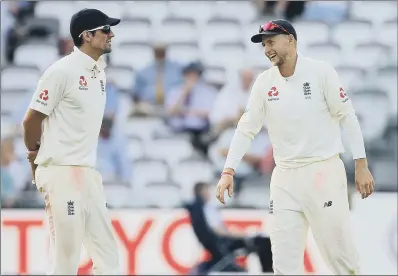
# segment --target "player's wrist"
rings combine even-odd
[[[368,168],[368,163],[366,158],[359,158],[361,159],[356,159],[355,162],[355,169],[361,169]]]
[[[225,169],[224,169],[221,174],[221,176],[227,175],[228,176],[234,177],[235,171],[233,169],[229,168]]]

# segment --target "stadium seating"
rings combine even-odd
[[[128,153],[128,157],[130,161],[136,161],[145,157],[144,146],[143,140],[136,138],[132,137],[134,138],[130,138],[128,144],[128,148],[126,149]]]
[[[332,41],[340,43],[340,46],[345,50],[351,54],[354,49],[355,45],[362,43],[370,42],[373,36],[372,31],[373,31],[371,22],[363,20],[356,20],[358,21],[350,20],[346,21],[340,22],[333,26],[331,30],[331,37]]]
[[[187,64],[192,61],[195,60],[200,60],[201,55],[200,54],[200,49],[196,42],[190,43],[183,43],[173,42],[175,43],[170,43],[168,47],[167,56],[171,59],[182,64]]]
[[[351,2],[350,16],[354,19],[362,19],[369,20],[376,26],[378,26],[384,22],[394,19],[396,20],[397,14],[397,3],[393,1],[360,1],[362,2],[356,1]]]
[[[375,188],[376,191],[398,191],[397,180],[396,165],[395,163],[388,160],[378,160],[372,163],[372,172],[376,183]]]
[[[253,5],[250,1],[238,1],[231,5],[231,3],[227,1],[217,1],[214,6],[213,11],[212,17],[216,17],[221,18],[239,20],[240,24],[245,25],[243,24],[249,23],[256,19],[257,14],[255,9]]]
[[[352,94],[352,98],[353,102],[356,112],[360,119],[361,127],[365,142],[370,143],[377,139],[381,138],[387,125],[390,114],[389,109],[390,104],[389,101],[388,94],[381,90],[374,89],[368,88],[369,89],[364,89]]]
[[[41,1],[36,4],[35,10],[35,16],[41,18],[39,17],[50,18],[55,18],[59,20],[60,24],[60,29],[59,31],[62,38],[70,37],[69,31],[70,23],[70,19],[73,14],[79,10],[80,6],[72,2],[64,1]]]
[[[185,139],[180,139],[176,138],[174,139],[155,139],[150,141],[145,144],[145,156],[150,159],[154,159],[161,160],[165,161],[170,167],[176,166],[180,161],[193,157],[194,150],[190,142]]]
[[[134,207],[134,204],[140,203],[144,205],[145,199],[142,195],[139,197],[134,197],[134,193],[132,192],[131,188],[119,185],[112,183],[104,183],[104,191],[106,200],[109,207],[114,208],[121,208],[129,206]],[[141,202],[137,202],[137,198],[141,198],[142,200]]]
[[[170,15],[174,17],[193,18],[198,25],[202,25],[207,20],[211,17],[214,11],[214,2],[210,1],[171,1],[169,4],[169,9]]]
[[[133,88],[135,79],[135,72],[131,67],[127,66],[110,66],[105,69],[106,71],[107,77],[107,81],[113,82],[119,89],[126,90],[130,90]]]
[[[197,27],[193,19],[174,18],[167,18],[162,21],[161,25],[154,30],[153,31],[153,35],[158,41],[162,41],[168,43],[196,43],[198,39],[198,32]]]
[[[27,95],[28,91],[24,89],[11,89],[5,90],[7,89],[2,89],[1,96],[1,115],[11,115],[16,108],[23,102]]]
[[[105,12],[108,16],[116,18],[122,18],[124,15],[123,2],[113,1],[78,1],[77,4],[79,10],[81,9],[88,8],[88,9],[92,8],[101,10]]]
[[[356,66],[350,66],[346,65],[348,66],[340,66],[336,68],[343,86],[344,86],[347,91],[350,91],[356,87],[363,81],[366,76],[366,71],[360,67]]]
[[[125,131],[128,136],[136,136],[141,138],[142,140],[147,141],[152,139],[154,134],[157,129],[160,129],[163,124],[164,124],[162,120],[157,118],[134,118],[132,119],[131,119],[127,122]]]
[[[143,20],[131,19],[127,18],[119,24],[112,29],[115,34],[115,38],[112,43],[117,46],[123,43],[134,42],[141,42],[148,43],[151,41],[152,37],[151,29],[151,25],[150,21]]]
[[[16,65],[31,66],[37,66],[42,73],[54,62],[59,59],[59,52],[58,48],[52,45],[42,44],[26,44],[18,47],[15,52],[15,56],[14,61]]]
[[[108,56],[107,79],[124,92],[120,99],[120,130],[128,136],[127,151],[132,168],[131,186],[127,187],[114,184],[105,185],[105,191],[110,205],[116,207],[137,207],[145,205],[156,207],[173,207],[192,197],[192,187],[198,181],[208,181],[213,184],[218,177],[214,171],[215,166],[208,160],[196,159],[198,155],[189,142],[189,137],[174,134],[161,118],[133,118],[129,116],[132,109],[131,96],[137,72],[153,61],[152,42],[167,42],[169,46],[167,54],[169,58],[182,63],[187,63],[194,60],[201,60],[206,66],[204,77],[206,81],[215,84],[228,84],[236,79],[238,70],[244,67],[253,67],[258,74],[270,66],[261,46],[250,43],[250,37],[256,32],[265,19],[259,18],[255,6],[249,1],[94,1],[38,1],[33,17],[28,21],[30,28],[43,26],[51,33],[46,39],[28,38],[15,51],[14,62],[1,69],[1,112],[2,126],[10,124],[9,119],[13,111],[35,88],[40,77],[50,64],[60,58],[58,39],[69,39],[69,25],[71,14],[82,8],[97,8],[103,10],[110,16],[123,18],[122,23],[114,27],[113,51]],[[358,114],[367,147],[381,142],[388,127],[396,128],[397,120],[397,3],[386,1],[351,1],[349,15],[345,21],[330,25],[322,21],[313,21],[297,18],[294,23],[298,34],[298,50],[305,55],[326,61],[335,66],[343,85],[354,102],[354,106]],[[380,183],[379,190],[396,189],[397,180],[391,177],[397,159],[396,134],[388,137],[394,162],[379,158],[374,163],[375,182]],[[250,181],[244,184],[241,192],[234,202],[239,205],[261,208],[267,208],[267,184],[259,185]],[[16,140],[17,157],[24,158],[23,140]],[[353,162],[347,146],[343,157],[346,162]],[[138,197],[136,191],[142,191]]]
[[[181,187],[175,184],[168,182],[161,183],[150,183],[145,186],[145,190],[142,191],[146,194],[147,202],[148,207],[168,208],[173,208],[181,206],[182,200]]]
[[[200,181],[208,182],[214,179],[214,171],[212,164],[210,163],[198,160],[185,160],[187,161],[182,161],[173,167],[171,173],[171,179],[176,183],[182,187],[182,191],[184,198],[188,198],[192,195],[192,191],[195,184]]]
[[[1,71],[1,86],[2,90],[18,89],[25,90],[29,89],[34,90],[36,87],[37,83],[41,76],[40,72],[38,68],[34,66],[8,66]]]
[[[149,64],[153,57],[153,52],[151,47],[147,43],[135,42],[127,42],[122,44],[116,49],[118,50],[113,51],[111,58],[111,64],[118,66],[129,66],[135,70],[139,70],[144,68],[145,66]]]
[[[325,43],[329,42],[330,38],[329,33],[329,26],[325,23],[321,21],[298,20],[295,24],[295,27],[299,43],[299,45],[303,45],[304,48],[311,44],[316,43]]]
[[[168,3],[165,1],[127,1],[123,3],[123,4],[126,11],[124,15],[128,17],[148,18],[153,24],[158,24],[167,16],[169,11],[168,7]]]
[[[236,204],[241,206],[267,209],[269,205],[269,187],[265,182],[260,185],[256,182],[257,183],[250,183],[250,181],[242,183],[242,189],[237,197],[238,198],[233,201],[237,200]]]

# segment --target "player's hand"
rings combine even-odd
[[[217,185],[216,190],[216,196],[219,201],[223,204],[225,204],[224,195],[225,190],[228,190],[228,193],[229,197],[232,197],[234,186],[234,180],[232,175],[227,174],[223,174],[220,179]]]
[[[37,149],[35,150],[27,150],[26,155],[28,160],[29,160],[31,168],[32,178],[33,183],[35,183],[35,172],[38,166],[38,165],[35,164],[34,161],[36,159],[40,146],[40,142],[37,142]]]
[[[355,169],[355,182],[357,191],[361,194],[362,199],[366,198],[372,194],[374,190],[374,180],[372,175],[368,168],[369,167],[361,167]]]
[[[27,150],[26,156],[27,154],[27,160],[28,158],[29,162],[34,162],[35,158],[36,159],[38,152],[38,150],[32,151]]]

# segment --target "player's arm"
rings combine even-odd
[[[357,188],[364,199],[373,192],[373,187],[374,183],[373,178],[368,168],[368,164],[365,149],[363,137],[360,126],[351,101],[346,92],[342,86],[337,73],[335,69],[330,66],[331,65],[326,64],[325,81],[324,79],[325,87],[324,92],[327,103],[332,116],[334,116],[338,119],[343,130],[346,134],[348,141],[355,163],[355,178]]]
[[[53,70],[49,69],[41,78],[31,100],[30,104],[22,123],[23,129],[23,135],[26,148],[30,154],[30,158],[28,157],[32,165],[32,171],[36,168],[33,162],[39,148],[42,131],[42,122],[54,109],[58,104],[63,95],[65,78],[60,78],[59,73]]]
[[[354,160],[366,159],[366,155],[363,138],[360,126],[351,101],[343,87],[336,71],[334,68],[327,64],[326,63],[325,84],[325,98],[332,116],[337,117],[342,128],[346,132],[349,144]]]
[[[235,132],[231,142],[224,167],[224,171],[234,174],[236,168],[246,153],[250,148],[252,141],[261,129],[264,123],[266,111],[265,102],[263,96],[264,92],[261,85],[261,74],[256,80],[252,88],[246,109],[239,121]]]

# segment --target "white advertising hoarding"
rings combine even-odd
[[[117,235],[122,254],[121,261],[123,273],[128,275],[157,274],[186,274],[190,268],[205,256],[192,231],[187,214],[184,210],[155,210],[146,209],[142,210],[111,210],[114,228]],[[397,194],[375,194],[369,200],[354,200],[355,208],[352,215],[353,219],[353,230],[361,260],[362,274],[397,274],[396,238]],[[40,210],[2,210],[1,225],[1,272],[7,274],[38,274],[46,271],[47,259],[48,238],[46,230],[44,212]],[[248,232],[267,232],[267,211],[261,210],[224,210],[223,215],[229,226]],[[304,264],[308,272],[323,274],[328,273],[320,257],[310,233]],[[91,263],[83,249],[79,274],[91,274]]]

